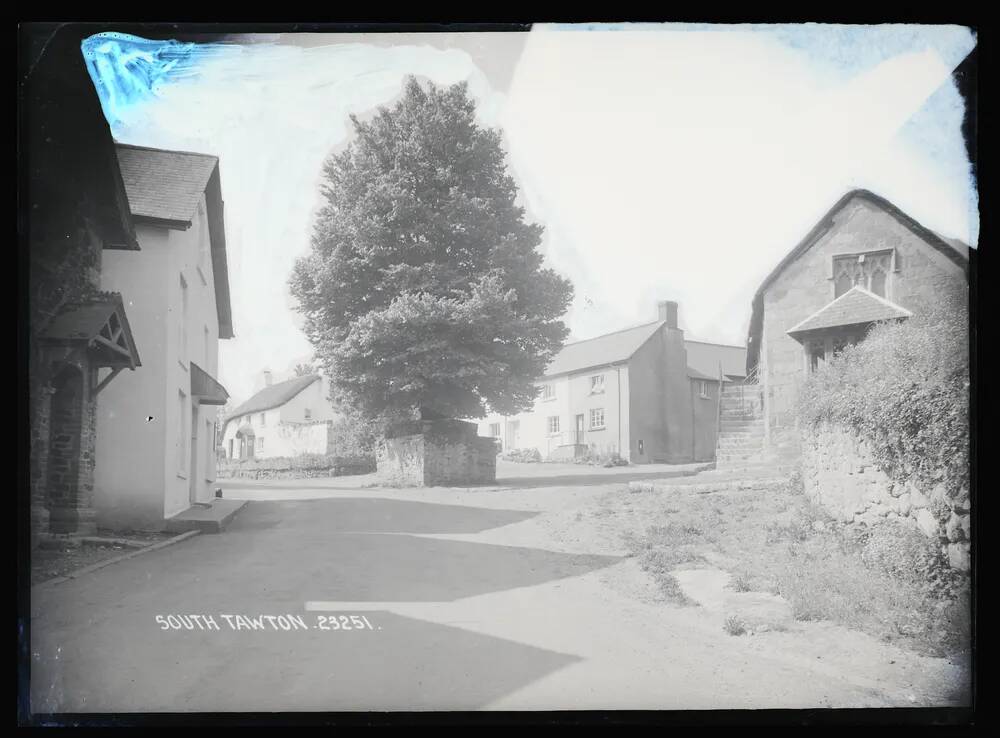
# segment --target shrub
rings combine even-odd
[[[523,449],[510,449],[501,456],[506,460],[521,463],[532,463],[541,462],[542,458],[540,452],[535,448],[527,448]]]
[[[807,378],[800,391],[798,408],[801,420],[809,426],[828,422],[853,429],[867,444],[880,468],[892,477],[929,489],[942,482],[950,497],[958,496],[969,485],[969,364],[967,291],[962,284],[940,294],[934,303],[919,307],[914,316],[901,322],[876,324],[862,342],[850,347]]]
[[[733,636],[737,636],[746,633],[746,627],[742,620],[735,616],[728,616],[725,621],[723,627],[725,632]]]

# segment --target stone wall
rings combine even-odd
[[[380,444],[378,455],[378,472],[384,483],[403,486],[431,486],[493,483],[496,477],[496,445],[492,438],[477,436],[476,424],[450,420],[424,421],[420,432],[401,435],[387,439]]]
[[[310,455],[303,457],[252,458],[243,460],[232,460],[221,458],[217,461],[217,478],[269,479],[292,479],[329,477],[366,474],[375,471],[375,458]]]
[[[970,534],[970,503],[968,489],[950,495],[942,483],[930,489],[921,489],[908,480],[892,479],[877,467],[866,444],[853,433],[839,426],[825,425],[815,429],[805,429],[802,434],[802,471],[805,490],[808,496],[842,522],[870,526],[885,520],[897,520],[920,530],[929,537],[939,542],[952,567],[964,571],[969,570]]]

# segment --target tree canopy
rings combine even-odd
[[[423,87],[412,77],[407,80],[400,100],[365,122],[352,115],[354,137],[342,152],[331,155],[323,167],[322,204],[314,225],[310,252],[296,261],[290,281],[291,292],[305,318],[304,329],[328,375],[336,398],[370,418],[397,419],[420,407],[448,417],[482,417],[490,410],[511,414],[530,408],[536,393],[535,384],[569,333],[561,319],[572,297],[572,284],[542,263],[542,226],[525,221],[498,130],[480,126],[465,84]]]

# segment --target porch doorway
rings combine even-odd
[[[584,441],[584,414],[577,414],[575,417],[575,436],[574,443],[577,445],[582,445]]]

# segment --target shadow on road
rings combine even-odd
[[[614,484],[626,484],[631,481],[639,481],[692,476],[694,472],[681,474],[660,471],[658,472],[640,472],[572,475],[498,478],[494,484],[489,485],[490,488],[499,486],[505,489],[515,489],[574,486],[592,486]]]
[[[254,501],[247,510],[236,518],[228,530],[232,532],[267,529],[277,527],[295,527],[307,531],[316,522],[321,520],[323,533],[363,532],[367,533],[472,534],[526,520],[539,515],[537,511],[508,510],[379,498],[349,498],[345,497],[282,502],[278,501]]]

